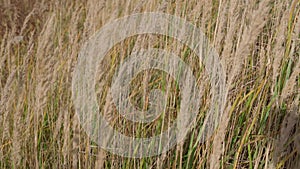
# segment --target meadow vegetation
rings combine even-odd
[[[141,0],[109,0],[78,0],[74,1],[42,0],[0,0],[0,168],[177,168],[248,168],[252,169],[263,168],[300,168],[300,104],[300,59],[300,0],[294,0]],[[141,35],[128,38],[114,47],[100,64],[98,72],[97,94],[100,107],[99,113],[103,114],[117,130],[129,136],[144,137],[158,134],[176,119],[179,102],[178,90],[173,78],[162,72],[153,70],[142,72],[132,82],[132,102],[138,107],[142,109],[148,106],[146,91],[150,89],[160,89],[169,94],[168,107],[164,116],[150,124],[135,124],[119,116],[111,100],[106,97],[115,71],[124,58],[136,49],[151,47],[159,48],[174,52],[190,65],[199,82],[203,87],[204,94],[195,127],[190,131],[184,142],[178,144],[168,152],[159,156],[140,158],[127,158],[115,155],[100,148],[90,139],[82,128],[75,113],[72,97],[72,76],[81,46],[105,24],[119,17],[141,12],[162,12],[181,17],[197,26],[205,33],[211,44],[218,52],[226,73],[227,93],[226,109],[222,113],[222,118],[217,130],[203,142],[199,141],[199,129],[212,101],[209,80],[196,55],[186,46],[169,37],[158,35]]]

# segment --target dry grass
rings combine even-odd
[[[136,0],[126,1],[84,0],[72,1],[0,0],[0,7],[0,168],[214,168],[299,168],[300,160],[299,116],[300,82],[300,4],[298,0],[286,1],[282,0],[246,1],[231,0],[227,1],[217,0],[208,1],[204,0],[178,1],[159,0],[140,1]],[[89,138],[78,122],[71,97],[71,88],[72,76],[80,48],[86,40],[105,24],[119,17],[139,12],[151,12],[163,12],[182,17],[201,28],[218,52],[226,71],[228,88],[226,108],[222,117],[222,121],[212,137],[201,143],[196,139],[200,135],[198,125],[191,131],[185,141],[179,144],[165,154],[159,156],[137,159],[126,158],[115,155],[101,149]],[[155,47],[174,52],[191,66],[198,79],[207,78],[196,57],[187,47],[170,38],[153,35],[140,35],[129,38],[114,47],[100,65],[98,84],[98,95],[101,111],[118,130],[129,135],[139,134],[146,136],[159,133],[166,128],[158,120],[147,126],[145,131],[139,131],[141,126],[136,126],[119,117],[107,94],[113,75],[121,61],[132,51],[144,47]],[[161,73],[147,71],[137,77],[132,96],[136,105],[145,108],[148,104],[145,93],[150,88],[164,89],[175,100],[177,96],[173,78]],[[205,94],[196,124],[201,125],[210,104],[210,90],[209,81],[205,81],[203,90]],[[176,111],[177,101],[168,102],[168,116],[164,121],[167,125],[174,117],[170,112]]]

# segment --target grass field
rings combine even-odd
[[[277,168],[300,168],[300,58],[300,0],[148,0],[110,0],[78,0],[74,1],[42,0],[0,0],[0,168],[171,168],[226,168],[272,169]],[[163,116],[149,124],[137,124],[120,117],[112,102],[107,98],[114,74],[123,59],[134,50],[149,47],[164,49],[175,53],[190,66],[203,87],[201,89],[204,93],[195,126],[188,134],[185,140],[162,155],[140,158],[128,158],[116,155],[98,147],[81,126],[75,113],[74,103],[72,99],[72,76],[78,60],[78,54],[84,43],[104,25],[120,17],[143,12],[161,12],[181,17],[200,28],[205,34],[210,44],[218,53],[226,74],[226,107],[223,112],[218,127],[209,138],[202,142],[197,139],[201,136],[200,129],[204,118],[211,104],[211,89],[206,71],[188,47],[169,37],[152,34],[133,36],[114,46],[99,65],[96,90],[100,111],[115,129],[129,136],[147,137],[161,133],[175,120],[179,109],[179,91],[173,78],[164,72],[152,70],[140,72],[131,83],[132,95],[131,101],[137,107],[144,110],[149,104],[148,97],[145,91],[152,89],[159,89],[168,93],[167,108]]]

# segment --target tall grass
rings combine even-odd
[[[217,0],[208,1],[204,0],[177,1],[159,0],[140,1],[136,0],[126,1],[82,0],[74,1],[0,0],[0,168],[300,168],[300,138],[299,134],[300,90],[300,4],[298,0],[283,0],[245,1],[231,0],[227,1]],[[157,35],[141,35],[128,38],[113,48],[107,55],[99,67],[97,89],[100,110],[115,128],[125,134],[133,136],[151,136],[165,130],[176,117],[178,93],[174,79],[162,72],[146,71],[139,75],[132,83],[132,102],[142,109],[148,106],[146,90],[159,88],[169,95],[168,105],[165,116],[151,124],[136,125],[120,117],[109,96],[108,90],[111,84],[112,78],[119,64],[134,50],[147,47],[161,48],[175,53],[190,65],[203,87],[204,95],[196,126],[190,132],[185,140],[166,153],[158,156],[138,159],[127,158],[115,155],[100,148],[89,138],[80,125],[76,116],[71,96],[72,73],[77,62],[78,53],[84,42],[106,23],[120,17],[135,13],[150,12],[162,12],[182,17],[201,28],[219,54],[226,72],[228,88],[226,92],[228,98],[221,122],[213,135],[204,142],[198,142],[199,129],[210,104],[210,88],[205,71],[193,53],[185,46],[171,38]]]

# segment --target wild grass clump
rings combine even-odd
[[[300,4],[298,0],[285,1],[281,0],[247,1],[230,0],[226,1],[217,0],[209,1],[203,0],[175,1],[159,0],[140,1],[136,0],[126,1],[83,0],[71,1],[1,0],[0,5],[0,168],[214,168],[300,168],[300,140],[299,136],[300,88]],[[217,130],[204,142],[198,142],[199,129],[211,104],[211,90],[207,73],[194,53],[186,46],[169,37],[154,35],[141,35],[128,38],[114,47],[99,65],[97,84],[97,94],[100,111],[114,127],[124,134],[133,136],[149,136],[160,133],[177,117],[180,96],[173,78],[162,72],[153,70],[140,73],[132,82],[132,101],[137,108],[144,109],[149,105],[147,90],[152,89],[159,89],[168,94],[167,115],[150,124],[135,124],[119,116],[116,108],[110,97],[109,90],[113,76],[119,65],[132,51],[149,47],[161,48],[175,53],[191,66],[204,93],[196,125],[189,133],[186,139],[164,154],[158,156],[136,159],[118,156],[101,149],[87,135],[78,121],[71,96],[72,76],[80,48],[89,38],[106,23],[120,17],[139,12],[162,12],[179,16],[196,25],[205,33],[211,44],[218,52],[226,73],[227,95],[226,106]]]

